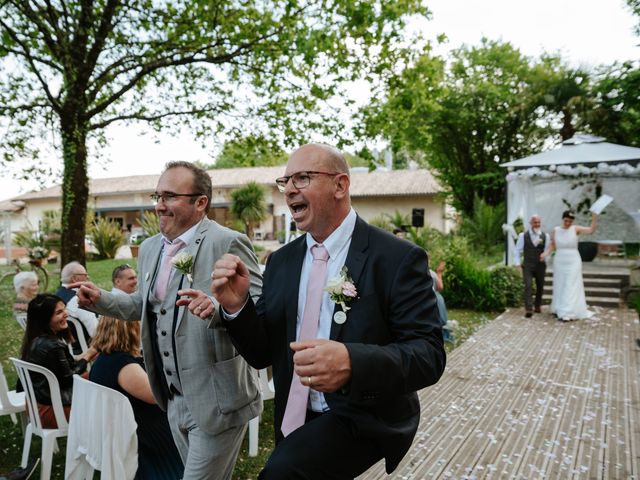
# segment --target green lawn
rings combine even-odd
[[[11,309],[14,297],[12,283],[7,279],[0,284],[0,360],[11,389],[15,386],[16,374],[9,360],[9,356],[18,356],[22,339],[23,331],[13,318]],[[253,458],[249,457],[246,440],[237,462],[233,479],[242,480],[256,479],[261,467],[265,462],[273,447],[273,401],[267,401],[260,426],[259,456]],[[9,416],[1,416],[0,421],[0,474],[7,472],[20,464],[23,439],[20,427],[12,424]],[[455,342],[446,346],[449,352],[463,342],[485,323],[496,317],[496,313],[481,313],[465,310],[449,310],[449,318],[457,320],[459,327],[455,332]],[[111,288],[111,272],[115,266],[125,263],[121,260],[103,260],[89,262],[87,268],[92,280],[103,288]],[[55,455],[51,478],[60,479],[64,478],[65,440],[60,440],[60,452]],[[49,291],[55,291],[59,283],[59,266],[48,264],[47,268],[51,275]],[[30,458],[34,458],[39,455],[41,445],[38,437],[34,437],[31,448]],[[0,267],[0,274],[6,272],[8,267]],[[135,259],[125,262],[135,266]]]

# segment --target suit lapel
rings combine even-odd
[[[288,342],[294,342],[296,339],[297,313],[298,308],[299,288],[301,274],[301,270],[306,253],[306,235],[298,238],[298,244],[294,246],[292,254],[287,256],[285,269],[286,273],[287,282],[284,286],[284,295],[286,318],[286,329]]]
[[[358,290],[359,282],[367,257],[365,253],[369,245],[368,229],[370,228],[367,223],[358,216],[357,218],[345,264],[347,268],[347,272]],[[349,322],[349,312],[347,312],[347,322],[340,324],[333,321],[333,316],[332,314],[330,339],[334,340],[339,338],[340,333],[344,325]],[[337,303],[334,308],[334,313],[342,308]]]
[[[194,275],[197,263],[197,256],[200,248],[210,224],[205,217],[201,223],[195,233],[190,244],[181,251],[192,256],[193,258],[193,269],[192,276]],[[186,275],[176,270],[168,288],[168,292],[172,291],[176,292],[181,283],[181,288],[192,288],[188,281]],[[179,329],[184,315],[184,310],[186,307],[182,306],[178,307],[176,331]],[[174,297],[173,304],[174,309],[176,298]]]
[[[151,254],[146,258],[141,270],[140,274],[144,276],[144,284],[143,297],[146,303],[151,294],[151,288],[154,283],[158,271],[162,248],[162,237],[159,233],[155,238],[148,240],[153,242],[151,249],[150,247]]]

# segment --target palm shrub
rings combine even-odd
[[[159,218],[155,211],[145,211],[142,216],[142,218],[137,220],[138,223],[141,227],[146,237],[150,237],[155,235],[160,232]]]
[[[408,214],[404,215],[396,209],[393,215],[388,214],[384,214],[387,218],[391,224],[393,228],[403,229],[411,224],[411,222]]]
[[[476,195],[474,203],[472,216],[463,217],[459,233],[465,236],[473,243],[474,247],[485,253],[489,252],[497,245],[501,243],[504,237],[502,226],[506,217],[505,203],[495,206],[490,205]]]
[[[390,232],[392,232],[394,228],[387,216],[389,215],[381,214],[368,221],[369,224]]]
[[[263,187],[252,180],[243,187],[236,190],[231,193],[232,201],[231,212],[245,224],[245,232],[249,238],[253,239],[253,234],[255,225],[260,223],[266,216],[266,210],[265,193]]]
[[[446,268],[445,283],[443,294],[449,308],[467,308],[482,311],[490,311],[493,304],[492,298],[490,273],[487,271],[477,268],[469,257],[460,257],[456,256],[448,259]]]
[[[125,243],[125,237],[118,223],[110,221],[104,217],[100,217],[93,223],[89,234],[94,246],[98,251],[98,257],[102,259],[109,259],[114,258],[119,247]]]
[[[29,249],[32,249],[36,247],[44,247],[42,236],[36,231],[28,228],[23,229],[14,233],[14,242],[17,246],[22,247]]]

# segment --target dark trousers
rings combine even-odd
[[[538,262],[537,264],[533,265],[524,264],[523,267],[524,293],[524,298],[525,310],[529,311],[533,311],[532,300],[532,285],[534,278],[536,284],[535,307],[537,308],[541,307],[544,284],[544,280],[546,269],[546,263],[542,262]]]
[[[260,480],[286,480],[296,479],[339,480],[353,479],[381,459],[382,455],[372,440],[362,439],[356,433],[357,429],[351,420],[328,412],[309,421],[309,415],[305,424],[278,443],[259,476]]]

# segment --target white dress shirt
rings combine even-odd
[[[345,263],[357,217],[355,212],[352,208],[341,224],[322,244],[329,253],[329,259],[327,265],[327,280],[338,276]],[[299,289],[296,334],[296,340],[299,337],[306,299],[308,281],[313,259],[310,248],[317,243],[308,233],[306,237],[307,247],[307,252],[302,266]],[[325,291],[322,297],[319,324],[316,339],[329,339],[335,304],[330,298],[329,293]],[[310,388],[309,400],[311,409],[318,412],[330,410],[322,394]]]
[[[524,240],[524,235],[529,234],[532,242],[535,246],[541,239],[541,230],[532,230],[530,229],[519,234],[515,247],[514,259],[515,265],[520,265],[525,243]],[[545,252],[550,246],[550,237],[548,233],[545,233]]]

